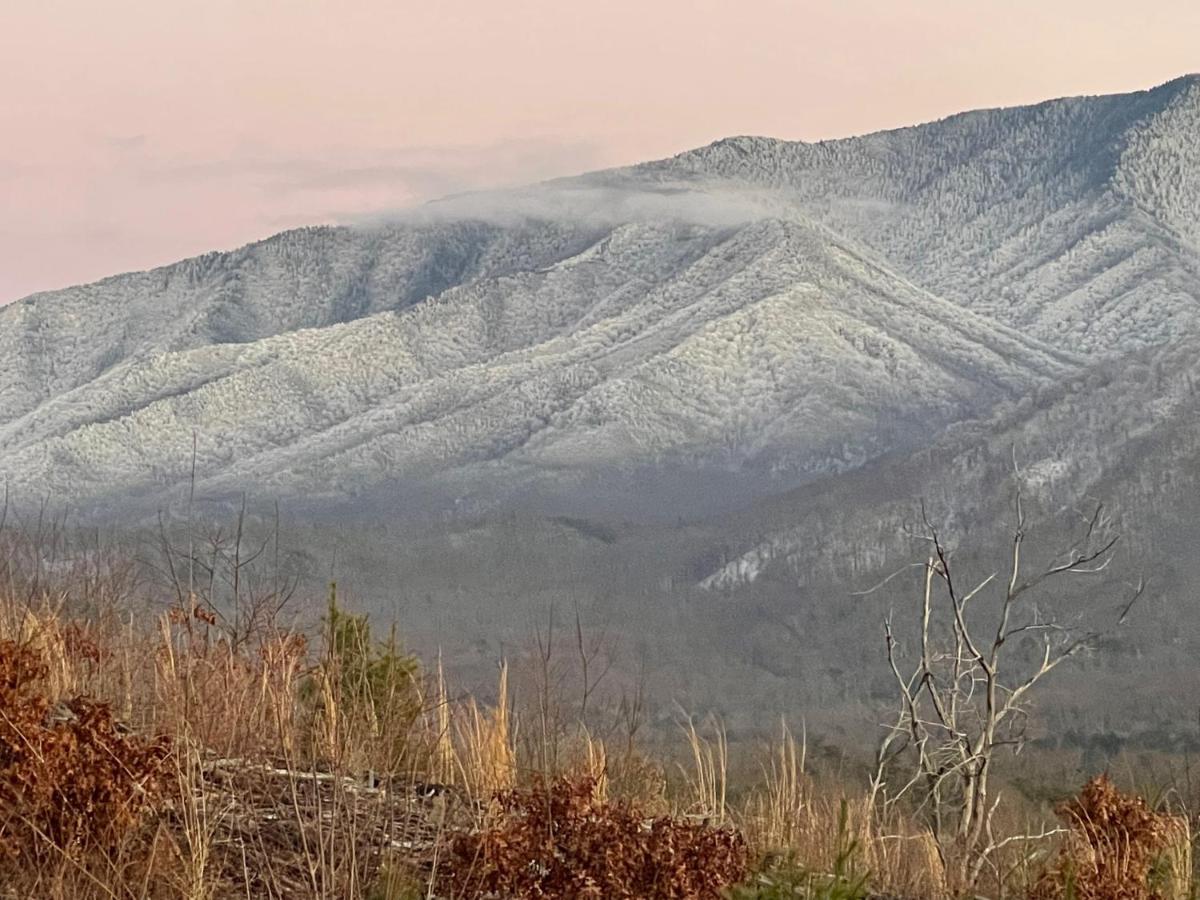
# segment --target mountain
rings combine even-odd
[[[688,509],[722,514],[763,495],[784,521],[711,584],[731,583],[762,560],[792,559],[787,492],[839,491],[850,480],[932,454],[966,459],[975,445],[1015,438],[1037,447],[1056,442],[1064,467],[1097,465],[1079,485],[1096,485],[1127,462],[1134,440],[1112,416],[1129,404],[1151,410],[1146,433],[1166,434],[1187,404],[1191,357],[1177,350],[1200,338],[1200,77],[1190,76],[1137,94],[1057,100],[1030,107],[972,112],[913,128],[814,144],[736,137],[665,160],[504,192],[451,198],[369,227],[300,229],[236,250],[25,299],[0,309],[0,473],[18,495],[50,495],[89,509],[152,508],[177,498],[190,482],[195,444],[196,490],[209,497],[247,491],[321,507],[368,505],[419,492],[440,509],[466,498],[501,507],[518,496],[604,498],[614,509],[671,511],[671,497],[647,496],[645,483],[686,484]],[[1147,395],[1112,392],[1105,410],[1090,386],[1110,382],[1133,361],[1153,375]],[[1121,437],[1094,435],[1087,453],[1071,456],[1089,422],[1102,420]],[[1038,454],[1032,471],[1059,471]]]

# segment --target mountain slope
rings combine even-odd
[[[243,491],[334,501],[397,484],[434,485],[449,498],[490,490],[497,498],[532,485],[567,492],[601,472],[641,470],[711,472],[714,479],[751,474],[770,490],[857,469],[875,458],[927,446],[952,423],[978,420],[1112,359],[1200,336],[1200,80],[1191,76],[1140,94],[1052,101],[1035,107],[969,113],[928,125],[817,145],[737,137],[663,161],[498,194],[453,198],[376,228],[304,228],[234,251],[30,298],[0,310],[0,471],[17,490],[70,498],[84,505],[165,502],[190,472],[194,435],[199,489],[214,494]]]
[[[930,124],[846,140],[808,144],[752,138],[735,138],[634,170],[638,178],[652,184],[748,184],[771,188],[780,198],[880,251],[904,275],[933,292],[1057,345],[1101,353],[1151,344],[1197,329],[1200,263],[1200,76],[1187,76],[1150,91],[1106,97],[1055,100],[1032,107],[971,112]]]
[[[578,251],[596,239],[595,230],[558,223],[552,228],[536,226],[505,228],[477,221],[382,229],[312,228],[288,232],[228,253],[212,253],[152,271],[116,276],[94,284],[30,297],[0,310],[0,422],[7,421],[68,390],[85,384],[121,362],[154,354],[216,345],[245,343],[299,329],[325,327],[386,310],[405,309],[466,280],[547,266]]]
[[[583,252],[543,271],[481,279],[413,308],[263,339],[134,357],[0,427],[7,465],[55,491],[122,494],[145,488],[147,470],[178,480],[190,466],[191,434],[198,433],[201,483],[210,490],[232,490],[242,483],[284,493],[360,489],[373,478],[432,477],[461,467],[501,461],[545,468],[756,459],[798,470],[831,471],[852,467],[909,433],[948,423],[1074,368],[1076,361],[927,295],[818,229],[791,221],[763,220],[729,232],[687,226],[623,225]]]
[[[748,536],[724,563],[698,575],[703,588],[734,591],[767,577],[799,585],[825,581],[859,586],[913,559],[915,543],[911,535],[921,502],[942,526],[977,543],[1004,546],[1013,489],[1018,485],[1038,519],[1049,520],[1102,501],[1122,533],[1130,571],[1150,571],[1171,565],[1165,549],[1196,533],[1194,513],[1200,501],[1200,341],[1194,337],[1097,364],[1018,401],[997,403],[989,416],[952,427],[918,451],[897,454],[843,478],[824,478],[724,521],[722,532]]]

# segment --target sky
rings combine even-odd
[[[666,156],[736,133],[815,141],[926,121],[968,109],[1033,102],[1058,96],[1136,91],[1200,69],[1200,4],[1193,0],[828,0],[605,0],[34,0],[0,1],[0,301],[245,243],[297,225],[355,221],[455,192],[508,185]]]

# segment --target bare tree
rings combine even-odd
[[[992,825],[1000,794],[992,790],[993,763],[999,751],[1019,752],[1025,740],[1025,726],[1033,690],[1050,672],[1095,643],[1102,633],[1057,621],[1040,611],[1035,596],[1070,576],[1096,576],[1108,570],[1119,538],[1102,504],[1080,519],[1075,539],[1031,574],[1023,557],[1028,525],[1019,488],[1015,500],[1015,521],[1006,565],[965,589],[960,585],[950,549],[921,509],[931,553],[925,563],[921,602],[917,611],[915,661],[908,669],[890,615],[884,625],[887,660],[899,694],[899,712],[879,746],[871,792],[881,814],[902,800],[913,803],[927,821],[951,886],[965,891],[977,883],[1002,846],[1037,835],[997,837]],[[1115,624],[1123,623],[1144,586],[1139,582],[1120,607]],[[1038,648],[1023,661],[1009,649],[1018,637]]]
[[[579,722],[587,728],[588,722],[589,703],[594,693],[612,668],[613,660],[610,651],[607,625],[595,632],[589,632],[584,625],[578,601],[575,603],[575,648],[577,653],[581,691]]]
[[[185,540],[177,541],[163,513],[159,512],[156,545],[157,562],[148,561],[147,565],[174,594],[173,613],[190,627],[196,622],[209,627],[216,627],[234,650],[270,631],[294,597],[299,583],[299,576],[282,573],[280,567],[278,505],[270,532],[252,540],[249,535],[246,501],[244,494],[231,527],[215,522],[199,523],[189,509]],[[196,534],[202,523],[204,533]]]

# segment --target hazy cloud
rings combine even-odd
[[[0,181],[12,179],[23,178],[40,171],[41,167],[31,163],[7,160],[0,160]]]
[[[148,139],[146,134],[139,133],[128,135],[111,135],[107,138],[107,142],[110,147],[121,152],[127,153],[140,151],[146,144]]]
[[[592,223],[602,225],[641,221],[671,219],[718,227],[736,225],[774,214],[784,214],[778,199],[744,188],[733,191],[715,185],[708,189],[624,184],[608,179],[603,180],[583,179],[552,182],[517,189],[471,193],[434,201],[419,207],[360,219],[364,225],[400,221],[439,221],[472,218],[507,224],[529,218]]]
[[[87,281],[120,271],[151,267],[210,250],[231,247],[300,225],[356,221],[373,211],[407,209],[439,197],[532,182],[596,168],[609,161],[600,142],[528,139],[476,144],[362,148],[335,146],[318,147],[306,155],[284,153],[260,141],[236,145],[220,153],[181,155],[150,134],[98,132],[92,139],[93,154],[70,165],[58,158],[0,159],[0,200],[10,214],[0,226],[0,304],[38,290]]]
[[[454,193],[525,182],[584,171],[597,165],[602,153],[598,144],[587,142],[560,142],[524,140],[485,145],[457,146],[424,146],[341,153],[333,151],[321,156],[302,158],[245,152],[219,159],[178,162],[147,161],[145,175],[154,180],[175,183],[221,182],[248,185],[280,195],[325,194],[362,191],[385,192],[415,203]]]

